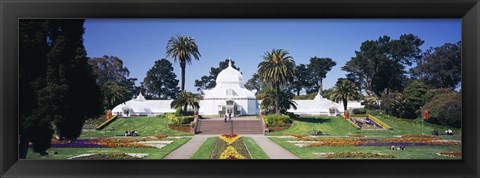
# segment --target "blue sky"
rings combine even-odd
[[[340,69],[352,57],[363,41],[370,40],[375,40],[384,35],[397,39],[400,35],[411,33],[425,41],[422,50],[442,45],[446,43],[454,43],[461,40],[461,19],[320,19],[178,19],[87,19],[85,23],[84,43],[89,57],[100,57],[104,55],[116,56],[123,60],[124,64],[130,71],[130,77],[138,79],[137,85],[143,80],[147,72],[153,65],[156,60],[164,58],[171,60],[165,56],[165,49],[169,39],[178,34],[194,37],[202,56],[199,61],[194,60],[191,65],[186,67],[186,90],[196,92],[194,81],[209,73],[210,67],[217,67],[219,62],[231,56],[243,74],[245,82],[255,73],[264,53],[274,48],[287,49],[297,64],[308,64],[310,58],[314,56],[331,58],[338,63],[327,75],[324,81],[324,88],[328,89],[334,85],[338,78],[345,77],[345,72]],[[180,68],[178,64],[174,63],[175,72],[180,80]]]

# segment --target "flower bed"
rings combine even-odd
[[[54,148],[97,148],[108,147],[103,145],[98,144],[98,140],[82,140],[70,141],[66,141],[52,140],[51,147]]]
[[[275,132],[288,129],[293,125],[290,124],[286,124],[288,125],[271,125],[267,126],[267,127],[270,133],[271,132]]]
[[[312,143],[306,145],[310,147],[329,146],[392,146],[390,145],[399,146],[431,146],[452,145],[460,145],[461,143],[460,141],[446,140],[442,140],[438,138],[433,138],[411,137],[392,138],[376,139],[366,139],[362,138],[358,139],[354,138],[318,138],[304,137],[300,138],[293,139],[300,141],[312,141]]]
[[[55,148],[160,148],[173,142],[168,140],[161,140],[167,137],[166,135],[157,135],[157,136],[149,138],[122,139],[100,139],[82,140],[70,141],[52,140],[51,148]]]
[[[186,132],[190,132],[190,127],[191,129],[190,125],[168,125],[168,128],[179,131]]]
[[[440,156],[453,157],[462,157],[462,153],[460,152],[440,152],[436,154]]]
[[[405,134],[400,136],[403,138],[412,138],[410,137],[419,138],[433,138],[432,136],[424,134]]]
[[[372,152],[351,152],[347,151],[345,152],[338,152],[330,154],[326,154],[321,157],[325,158],[329,158],[327,159],[336,158],[340,158],[355,159],[359,159],[378,158],[394,158],[394,155],[392,154],[370,153]]]
[[[297,138],[301,138],[309,136],[308,134],[289,134],[292,136]]]
[[[124,153],[98,153],[100,154],[86,155],[84,156],[80,155],[79,157],[75,157],[71,159],[77,159],[81,160],[88,159],[102,159],[100,160],[107,159],[141,159],[141,158]]]
[[[211,155],[211,159],[251,159],[251,156],[243,141],[243,139],[239,136],[235,134],[229,135],[224,134],[224,135],[219,136],[219,138],[213,150]]]

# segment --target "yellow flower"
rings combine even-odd
[[[234,142],[239,138],[240,138],[240,136],[232,137],[219,136],[219,138],[226,142],[229,146],[230,145]]]
[[[245,159],[245,157],[238,153],[234,147],[230,146],[228,146],[225,150],[225,151],[221,153],[220,158],[221,159],[231,159],[233,157],[236,159]]]

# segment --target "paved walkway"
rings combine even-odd
[[[190,140],[186,143],[174,151],[167,155],[164,159],[189,159],[199,148],[207,139],[209,137],[211,137],[211,135],[197,135],[193,136],[191,140]]]
[[[265,153],[267,154],[270,159],[299,159],[299,158],[274,142],[270,140],[267,136],[260,134],[243,134],[240,136],[250,137],[256,142],[258,146],[262,148]],[[214,137],[220,135],[195,135],[185,144],[176,150],[167,155],[164,159],[189,159],[209,137]]]
[[[300,158],[296,156],[282,147],[271,140],[266,136],[262,135],[251,135],[250,137],[258,144],[269,157],[271,159],[298,159]]]

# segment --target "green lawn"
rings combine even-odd
[[[47,156],[41,156],[37,153],[35,153],[30,149],[27,156],[27,159],[65,159],[79,155],[83,154],[94,153],[115,153],[119,152],[128,153],[143,153],[150,154],[143,159],[162,159],[171,152],[175,150],[187,142],[192,138],[189,137],[182,137],[184,138],[174,139],[174,142],[162,148],[51,148],[46,151],[50,154]],[[54,155],[53,152],[58,152],[58,154]]]
[[[276,132],[267,133],[267,135],[272,136],[296,134],[307,134],[314,129],[320,130],[328,136],[346,136],[352,134],[369,136],[370,137],[390,137],[395,135],[412,134],[421,134],[419,133],[430,134],[435,128],[441,132],[450,127],[446,127],[428,123],[425,122],[422,131],[422,125],[420,119],[415,120],[391,118],[383,115],[377,117],[384,122],[392,127],[392,130],[359,130],[350,125],[346,120],[341,117],[319,116],[321,117],[301,117],[293,121],[292,127],[288,129]],[[461,131],[458,129],[449,128],[454,130],[455,136],[443,136],[448,139],[461,139]]]
[[[276,132],[267,133],[267,135],[273,136],[274,135],[279,135],[302,134],[306,134],[313,130],[313,129],[320,130],[326,134],[337,136],[344,136],[348,135],[350,126],[348,122],[343,119],[344,118],[338,117],[322,116],[320,117],[301,117],[293,121],[292,127],[288,129]],[[352,131],[354,130],[352,127]]]
[[[268,155],[258,146],[252,138],[248,137],[243,137],[243,140],[249,151],[252,157],[252,159],[269,159]]]
[[[458,158],[452,158],[441,156],[436,155],[437,152],[461,152],[461,145],[453,146],[408,146],[405,151],[395,151],[389,150],[389,146],[333,146],[311,147],[298,147],[291,143],[286,142],[290,139],[282,138],[270,138],[270,139],[299,157],[305,159],[318,159],[318,155],[313,154],[316,153],[323,153],[344,152],[348,151],[353,152],[368,152],[375,153],[392,154],[396,157],[392,159],[460,159]]]
[[[153,117],[135,117],[133,118],[119,118],[101,130],[89,131],[83,131],[81,138],[96,137],[113,137],[117,135],[123,135],[125,131],[129,131],[134,130],[140,133],[140,136],[151,136],[159,134],[178,135],[191,135],[190,133],[169,129],[167,126],[167,120],[163,118]],[[114,128],[114,130],[111,129]]]
[[[190,159],[209,159],[211,155],[213,149],[218,139],[218,137],[211,137],[207,139],[200,147],[192,156]]]

